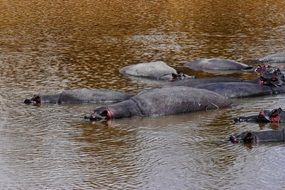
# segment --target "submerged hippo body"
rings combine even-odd
[[[202,89],[191,88],[189,87],[179,86],[177,87],[167,87],[148,90],[143,91],[135,96],[125,101],[115,104],[104,107],[97,108],[90,116],[85,118],[92,120],[100,120],[116,118],[123,118],[135,116],[140,116],[144,117],[148,116],[152,116],[169,115],[183,113],[220,108],[226,107],[230,105],[230,101],[226,98],[214,92]]]
[[[248,65],[231,60],[225,59],[215,58],[213,58],[209,59],[200,59],[189,62],[183,65],[193,70],[204,70],[208,71],[212,70],[219,71],[241,70],[247,70],[252,69],[252,67]]]
[[[262,63],[285,63],[285,52],[277,52],[279,53],[272,54],[264,57],[257,60],[257,62]]]
[[[32,98],[30,99],[26,99],[25,102],[27,104],[40,104],[44,103],[55,104],[71,104],[92,103],[110,103],[119,102],[127,99],[131,97],[132,95],[123,92],[104,89],[76,89],[72,90],[65,90],[59,93],[51,94],[36,95]]]
[[[229,82],[209,83],[197,85],[196,84],[195,88],[200,88],[210,90],[229,98],[239,98],[252,97],[268,95],[284,93],[285,91],[285,87],[274,87],[265,85],[261,85],[256,82],[252,81],[253,82]]]
[[[188,79],[182,80],[170,82],[165,85],[166,86],[180,86],[197,87],[195,86],[205,84],[212,83],[231,82],[241,82],[245,81],[245,80],[237,78],[227,77],[214,77],[210,78],[206,78]]]
[[[126,76],[142,77],[143,78],[158,80],[169,80],[176,79],[176,77],[191,78],[195,78],[184,74],[182,74],[182,75],[173,68],[169,66],[165,63],[161,61],[155,61],[157,62],[142,63],[126,66],[119,70],[120,73]]]
[[[237,143],[241,142],[248,143],[269,142],[285,142],[285,129],[283,128],[284,129],[273,130],[255,131],[247,131],[240,133],[242,134],[234,135],[230,136],[229,140],[233,143]]]
[[[235,122],[246,122],[263,123],[285,123],[285,112],[280,108],[276,109],[270,110],[263,110],[258,113],[259,114],[248,116],[243,116],[235,118],[234,119]]]

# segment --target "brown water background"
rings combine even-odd
[[[285,144],[260,144],[251,148],[240,145],[218,143],[233,133],[250,129],[255,130],[272,127],[245,123],[233,124],[232,118],[241,115],[250,115],[264,108],[284,107],[285,102],[284,95],[237,100],[232,108],[221,110],[155,118],[136,118],[113,121],[107,126],[83,121],[82,116],[94,109],[95,105],[71,106],[60,106],[56,105],[33,107],[23,105],[23,100],[32,94],[39,92],[50,92],[64,89],[85,88],[106,88],[137,92],[152,85],[136,80],[131,80],[120,75],[118,70],[125,65],[161,60],[174,67],[181,67],[184,62],[198,58],[218,57],[243,61],[254,59],[285,49],[285,0],[215,0],[184,0],[102,0],[98,1],[92,0],[0,0],[0,165],[0,189],[183,189],[285,189]],[[252,77],[244,74],[236,74],[240,77]]]

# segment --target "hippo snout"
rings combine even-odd
[[[92,113],[88,116],[84,116],[85,119],[89,119],[91,121],[106,121],[112,119],[112,115],[110,111],[106,108],[99,108],[95,109],[93,113]]]

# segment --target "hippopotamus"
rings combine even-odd
[[[229,98],[240,98],[267,95],[285,93],[285,87],[281,85],[283,84],[284,76],[277,67],[273,67],[268,65],[260,65],[254,70],[259,74],[259,78],[254,80],[246,80],[235,78],[218,77],[214,78],[190,79],[179,81],[172,82],[167,84],[169,86],[188,86],[210,90],[220,94]]]
[[[64,90],[58,93],[50,94],[38,94],[29,99],[25,99],[24,103],[26,104],[39,105],[44,103],[55,104],[71,104],[92,103],[110,103],[119,102],[130,98],[132,95],[127,93],[118,91],[103,89],[87,89],[82,89]]]
[[[266,56],[258,59],[257,60],[256,62],[259,63],[285,63],[285,52],[280,52],[276,53],[269,55]]]
[[[254,67],[252,67],[243,63],[237,62],[233,60],[216,58],[211,58],[209,59],[204,58],[200,59],[188,62],[184,64],[184,67],[187,67],[193,70],[197,70],[208,71],[212,70],[217,71],[227,71],[240,70],[238,71],[245,70],[250,70]]]
[[[173,87],[169,87],[157,88],[143,91],[134,96],[127,100],[118,103],[96,108],[93,113],[89,116],[85,116],[86,119],[94,120],[94,121],[115,119],[122,118],[126,118],[136,116],[144,117],[153,116],[157,116],[168,115],[191,112],[214,109],[222,108],[227,107],[231,105],[231,101],[223,96],[211,91],[200,89],[182,86],[177,86]]]
[[[229,77],[210,77],[208,78],[202,78],[188,79],[175,81],[166,83],[165,86],[182,86],[195,87],[195,86],[209,83],[213,83],[230,82],[250,82],[247,80],[237,78]],[[256,81],[251,81],[254,82]]]
[[[264,64],[260,64],[255,68],[255,72],[259,74],[260,83],[262,84],[276,86],[281,86],[285,80],[285,76],[278,67],[275,67],[270,65]]]
[[[196,78],[193,76],[189,76],[180,72],[169,66],[164,62],[162,61],[155,61],[157,62],[142,63],[131,65],[124,67],[119,70],[120,73],[126,76],[130,76],[139,77],[150,79],[159,80],[166,80],[171,81],[180,80],[188,78]]]
[[[248,116],[243,116],[235,118],[234,119],[235,122],[247,122],[264,123],[285,123],[285,112],[280,108],[276,108],[278,109],[268,110],[261,110],[259,113],[259,114]]]
[[[285,87],[283,86],[279,87],[279,86],[276,87],[268,85],[262,85],[258,83],[253,81],[248,81],[250,82],[228,82],[210,83],[195,85],[195,88],[198,88],[210,90],[229,98],[239,98],[252,97],[268,95],[272,95],[276,94],[285,93]]]
[[[240,134],[236,135],[232,135],[229,137],[229,141],[233,143],[240,143],[238,142],[248,143],[253,144],[251,143],[266,142],[285,142],[285,128],[281,128],[283,129],[271,130],[253,131],[247,131],[243,132]]]

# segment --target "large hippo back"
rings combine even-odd
[[[130,98],[132,96],[131,95],[124,92],[117,91],[105,89],[75,89],[73,90],[64,90],[61,94],[59,98],[58,103],[98,103],[119,102]]]
[[[237,78],[229,77],[213,77],[211,78],[205,78],[189,79],[176,81],[170,82],[164,85],[167,86],[182,86],[195,87],[195,86],[204,84],[208,83],[212,83],[229,82],[240,82],[245,81],[245,80]]]
[[[210,90],[229,98],[238,98],[247,97],[260,96],[274,94],[278,94],[278,93],[274,91],[274,88],[267,86],[261,85],[257,83],[249,82],[222,82],[218,83],[211,83],[203,84],[195,86],[196,88],[200,88]],[[283,88],[276,88],[276,89],[280,89],[280,93]]]
[[[178,86],[176,87],[167,87],[163,88],[144,91],[135,96],[131,98],[139,107],[142,115],[146,116],[155,115],[166,115],[182,113],[204,110],[216,109],[225,107],[229,106],[231,102],[226,98],[214,92],[202,89],[191,88],[191,87]]]
[[[273,54],[265,56],[265,57],[258,59],[258,62],[267,63],[285,63],[285,52],[279,52],[274,54]]]
[[[237,62],[233,60],[224,59],[216,58],[212,58],[210,59],[201,59],[192,61],[185,64],[184,66],[194,70],[217,70],[222,71],[235,70],[240,70],[249,69],[253,68],[245,64]]]
[[[173,68],[169,66],[165,63],[161,61],[155,61],[157,62],[143,63],[126,66],[119,70],[120,73],[127,76],[131,76],[142,77],[152,79],[162,80],[165,79],[170,79],[169,76],[170,78],[172,74],[177,74],[177,71]]]

